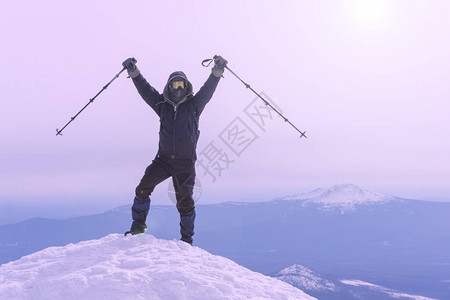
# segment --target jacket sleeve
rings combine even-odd
[[[135,85],[139,93],[145,102],[159,115],[159,109],[156,104],[164,100],[162,95],[154,88],[152,87],[142,75],[143,74],[139,74],[137,77],[133,78],[133,82]]]
[[[213,95],[220,79],[220,78],[214,76],[214,75],[210,74],[210,75],[204,84],[200,89],[195,95],[193,99],[192,99],[196,108],[198,114],[199,116],[208,102],[209,102]]]

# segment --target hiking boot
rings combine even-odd
[[[193,239],[189,237],[185,236],[181,236],[183,237],[179,240],[182,241],[191,245],[191,247],[193,243]]]
[[[134,235],[144,233],[146,231],[147,227],[145,224],[134,224],[134,222],[130,230],[124,233],[125,237],[126,235],[130,234]]]

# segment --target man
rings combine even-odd
[[[123,64],[142,98],[156,113],[160,119],[159,144],[158,152],[152,163],[147,168],[144,175],[136,189],[136,194],[132,208],[132,216],[133,222],[130,230],[125,233],[134,235],[145,232],[147,227],[145,223],[150,205],[150,196],[156,185],[172,176],[177,202],[177,208],[180,215],[180,226],[181,240],[192,245],[194,232],[194,224],[196,215],[194,201],[192,197],[195,178],[196,147],[199,136],[199,118],[205,106],[211,98],[224,71],[227,61],[218,55],[214,60],[215,64],[210,75],[198,92],[194,96],[192,85],[182,71],[175,72],[170,75],[162,94],[161,94],[149,84],[140,72],[136,65],[136,61],[133,57],[125,60]]]

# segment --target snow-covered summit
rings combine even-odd
[[[333,292],[337,291],[338,289],[335,284],[323,278],[317,273],[308,268],[297,264],[295,264],[282,270],[274,275],[273,276],[294,286],[308,291]]]
[[[280,198],[283,200],[298,201],[302,201],[306,204],[311,203],[320,204],[322,208],[327,209],[337,208],[344,212],[354,210],[359,205],[365,205],[385,203],[398,199],[394,196],[372,192],[364,189],[352,184],[342,184],[338,185],[335,185],[327,189],[325,188],[319,188],[307,193]]]
[[[82,242],[61,247],[51,247],[0,266],[0,299],[177,299],[314,299],[298,289],[280,280],[251,271],[225,258],[213,255],[197,247],[192,247],[184,242],[161,240],[147,234],[126,237],[118,234],[112,234],[100,239]]]

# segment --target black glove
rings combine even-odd
[[[214,58],[214,66],[212,69],[212,74],[216,77],[221,77],[224,72],[224,69],[228,62],[227,60],[220,56],[217,56],[217,54]]]
[[[136,65],[137,61],[135,58],[127,58],[122,64],[124,68],[126,68],[128,73],[131,78],[133,78],[137,77],[140,73],[140,72]]]

